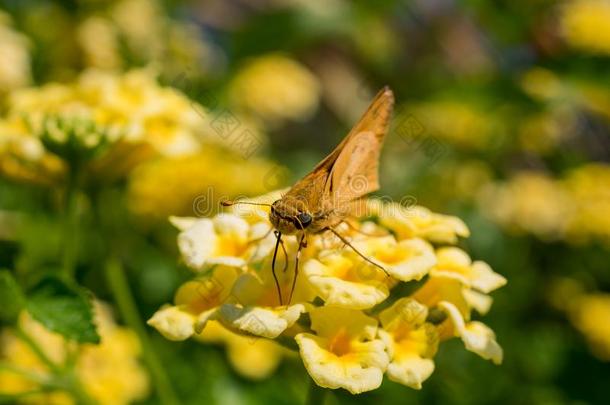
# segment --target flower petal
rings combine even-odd
[[[364,309],[371,308],[388,297],[389,291],[383,272],[367,263],[358,257],[350,257],[340,254],[334,254],[319,260],[311,259],[303,265],[303,273],[319,297],[328,305],[354,309]]]
[[[384,371],[388,361],[384,343],[380,340],[358,343],[356,355],[345,361],[327,350],[328,339],[310,334],[302,333],[295,336],[298,345],[301,357],[308,372],[317,385],[330,389],[343,388],[354,394],[365,392],[378,388],[381,384]]]
[[[249,306],[245,307],[235,304],[223,304],[214,316],[226,326],[231,329],[254,335],[273,339],[277,337],[288,328],[294,324],[305,310],[305,306],[301,304],[297,304],[286,307],[266,308]]]
[[[156,312],[146,323],[158,330],[164,337],[170,340],[177,341],[185,340],[195,334],[195,330],[194,326],[196,321],[196,316],[189,312],[182,309],[178,306],[165,306]]]
[[[501,364],[503,357],[503,350],[496,341],[495,333],[488,327],[480,322],[474,321],[466,323],[463,317],[455,305],[445,301],[439,303],[439,307],[443,309],[449,316],[449,318],[453,324],[456,336],[460,337],[464,343],[466,349],[475,353],[485,359],[490,359],[496,364]]]

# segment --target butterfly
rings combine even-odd
[[[368,258],[360,252],[342,235],[335,228],[347,218],[364,196],[379,189],[379,182],[378,178],[380,151],[389,128],[394,102],[393,92],[387,86],[380,90],[360,119],[340,144],[309,173],[296,183],[280,198],[270,205],[269,219],[275,230],[276,242],[272,264],[272,270],[281,306],[283,303],[282,292],[276,275],[275,268],[278,248],[282,242],[282,235],[297,235],[298,245],[295,261],[295,272],[288,301],[290,304],[296,283],[301,249],[307,246],[307,236],[330,231],[365,260],[385,271],[381,266]],[[269,205],[255,203],[226,201],[222,204],[226,206],[240,203],[258,205]]]

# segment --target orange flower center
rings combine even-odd
[[[350,353],[351,349],[350,337],[346,330],[343,328],[330,339],[329,346],[329,351],[340,357]]]

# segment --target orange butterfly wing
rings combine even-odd
[[[307,175],[299,181],[288,191],[287,195],[305,197],[309,207],[313,210],[320,205],[321,200],[329,200],[341,204],[361,197],[379,188],[378,173],[379,157],[382,144],[389,127],[391,115],[395,99],[392,92],[386,85],[376,96],[362,117],[338,146]]]

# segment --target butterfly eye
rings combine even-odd
[[[297,217],[300,223],[303,227],[307,227],[312,221],[312,217],[307,213],[301,213],[297,215]]]

